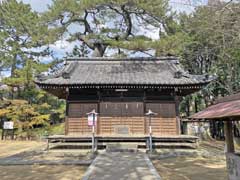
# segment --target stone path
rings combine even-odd
[[[130,180],[128,179],[135,180],[161,180],[161,178],[154,167],[146,154],[138,152],[139,153],[121,152],[105,152],[99,155],[98,155],[86,172],[82,180]]]

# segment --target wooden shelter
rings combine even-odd
[[[39,75],[35,82],[39,87],[52,94],[67,101],[66,118],[66,135],[86,136],[91,134],[91,127],[89,127],[86,114],[94,109],[99,113],[97,120],[96,135],[109,136],[143,136],[149,133],[149,125],[148,118],[145,117],[145,113],[150,109],[157,115],[152,118],[152,134],[156,136],[173,135],[180,135],[180,127],[178,115],[179,114],[178,107],[182,97],[197,91],[209,83],[212,79],[206,75],[191,75],[182,69],[177,58],[173,57],[143,58],[104,58],[71,58],[67,59],[62,69],[52,74],[46,75]]]
[[[234,142],[233,129],[233,121],[239,121],[240,119],[240,93],[239,93],[221,98],[216,101],[215,104],[195,114],[190,117],[192,119],[205,119],[214,121],[215,120],[224,121],[224,127],[226,146],[227,167],[228,169],[229,180],[239,180],[240,178],[240,158],[239,154],[235,154]]]

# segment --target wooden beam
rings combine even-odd
[[[227,146],[226,153],[234,153],[235,149],[234,151],[234,143],[233,134],[233,130],[232,121],[228,120],[230,121],[226,121],[225,120],[224,125],[225,138],[226,146]]]

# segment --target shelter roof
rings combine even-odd
[[[192,119],[220,119],[239,118],[240,116],[240,93],[238,93],[233,95],[224,97],[217,100],[215,104],[189,117]]]

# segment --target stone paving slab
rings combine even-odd
[[[130,180],[128,179],[135,180],[161,180],[161,178],[152,164],[148,157],[145,153],[137,152],[138,153],[124,152],[104,152],[96,157],[96,158],[88,169],[84,176],[82,180]]]

